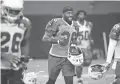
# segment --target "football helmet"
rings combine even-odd
[[[88,74],[92,79],[97,80],[101,79],[104,75],[105,76],[106,73],[108,69],[102,64],[94,64],[96,65],[92,65],[88,67]]]
[[[71,45],[68,50],[69,53],[67,58],[68,58],[69,61],[75,66],[79,66],[83,64],[83,55],[82,50],[75,45],[76,44],[71,44]]]
[[[36,84],[37,80],[37,74],[34,72],[30,72],[28,73],[24,73],[23,76],[23,82],[26,84]]]
[[[11,22],[13,22],[20,18],[20,16],[24,15],[22,14],[23,6],[23,2],[24,4],[23,0],[2,0],[1,3],[1,17],[2,17]]]

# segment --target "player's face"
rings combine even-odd
[[[79,21],[80,20],[84,20],[86,16],[85,16],[84,12],[80,12],[78,16]]]
[[[21,11],[21,9],[16,9],[12,10],[13,9],[9,10],[9,14],[14,15],[12,16],[18,15],[19,15],[19,14]]]
[[[68,11],[64,13],[64,18],[68,21],[72,21],[73,17],[73,11]]]

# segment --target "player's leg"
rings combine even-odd
[[[90,49],[86,49],[82,50],[84,51],[84,64],[82,65],[86,66],[89,66],[91,64],[92,60],[92,53]]]
[[[65,84],[73,84],[73,76],[64,76]]]
[[[78,84],[83,84],[82,78],[81,77],[83,69],[83,65],[76,67],[76,71],[77,79]],[[85,51],[82,52],[85,53]],[[84,57],[85,57],[85,56],[84,55]]]
[[[117,64],[115,72],[116,77],[114,83],[112,84],[120,84],[120,62],[117,62]]]
[[[63,58],[64,62],[62,64],[62,73],[64,77],[64,79],[66,84],[73,84],[73,77],[75,74],[75,69],[74,65],[73,65],[69,62],[67,58]]]
[[[9,80],[8,81],[8,76],[10,72],[10,70],[7,70],[1,69],[1,84],[7,84]]]
[[[23,78],[23,74],[22,76],[23,70],[24,69],[21,69],[16,71],[12,70],[11,72],[11,76],[9,78],[9,84],[24,84],[22,80]]]
[[[49,79],[46,84],[55,84],[57,78],[60,72],[61,68],[61,58],[60,57],[56,57],[51,55],[49,55],[48,62],[48,69],[49,75]]]
[[[78,81],[78,84],[82,84],[83,83],[82,80],[81,76],[82,74],[83,69],[82,65],[77,67],[76,68],[76,73]]]

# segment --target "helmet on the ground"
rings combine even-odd
[[[102,78],[105,74],[107,70],[104,65],[100,64],[94,64],[96,65],[92,65],[88,67],[88,73],[91,78],[95,80],[98,80]]]
[[[36,84],[37,80],[37,74],[34,72],[30,72],[28,73],[24,73],[23,76],[23,82],[26,84]]]

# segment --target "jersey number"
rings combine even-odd
[[[8,52],[9,51],[9,46],[4,46],[6,43],[10,41],[10,38],[11,38],[10,35],[8,32],[1,32],[1,38],[2,40],[1,40],[1,45],[2,47],[1,50],[2,52]],[[18,52],[19,50],[20,41],[16,39],[21,39],[22,35],[20,33],[16,33],[13,35],[13,38],[12,38],[12,46],[11,46],[11,50],[12,52]],[[3,46],[4,46],[4,47]]]
[[[82,31],[78,33],[80,34],[77,36],[79,36],[79,40],[88,40],[89,38],[89,31],[85,31],[85,32]]]

